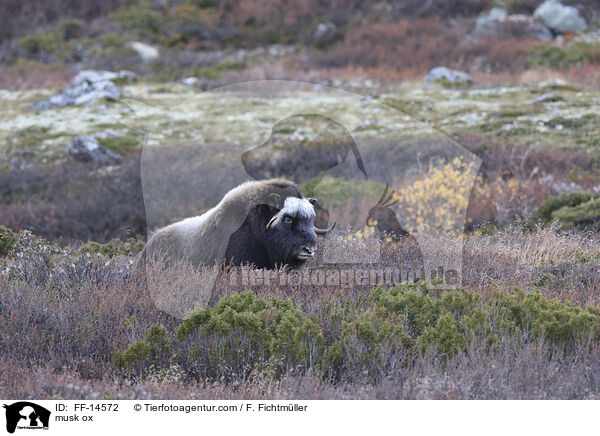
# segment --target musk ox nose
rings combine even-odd
[[[305,260],[314,256],[315,250],[315,246],[304,245],[300,250],[296,257],[301,260]]]
[[[315,247],[313,246],[303,246],[302,249],[302,251],[304,251],[311,255],[314,255],[315,251]]]

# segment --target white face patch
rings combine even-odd
[[[305,198],[287,197],[284,202],[284,206],[282,210],[286,214],[294,217],[299,216],[310,218],[314,218],[316,215],[313,205]]]

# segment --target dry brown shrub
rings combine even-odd
[[[599,234],[591,232],[559,232],[556,227],[528,231],[517,225],[502,231],[497,231],[491,235],[481,235],[477,233],[466,238],[463,247],[463,286],[489,294],[496,286],[509,287],[518,287],[527,289],[540,288],[543,294],[583,306],[600,304],[600,272],[597,267]]]
[[[393,68],[397,70],[409,70],[414,69],[425,70],[440,64],[454,63],[456,59],[454,54],[464,35],[461,31],[447,26],[442,20],[435,18],[410,21],[403,21],[393,24],[386,24],[380,23],[364,26],[351,30],[347,35],[344,41],[324,54],[316,57],[316,64],[321,67],[336,68],[351,66],[372,69],[384,66]]]
[[[63,89],[74,74],[64,65],[54,64],[46,64],[35,61],[21,59],[11,65],[0,65],[0,89],[4,89],[13,91],[42,88]]]
[[[546,348],[537,344],[523,344],[507,341],[497,353],[486,353],[480,344],[473,344],[466,351],[447,361],[436,359],[434,353],[427,353],[409,366],[400,365],[375,382],[358,377],[352,382],[330,382],[314,374],[283,377],[280,381],[257,378],[232,386],[222,382],[200,382],[186,378],[176,381],[135,381],[106,375],[97,379],[90,379],[63,369],[55,370],[41,362],[24,361],[10,358],[4,359],[0,368],[0,395],[4,398],[38,399],[42,398],[65,399],[148,399],[209,400],[260,399],[280,400],[351,399],[586,399],[599,399],[600,348],[581,346],[577,358],[559,353],[549,354]]]
[[[393,24],[378,23],[359,27],[349,31],[344,41],[323,54],[316,56],[314,63],[320,68],[345,68],[362,69],[377,77],[391,76],[390,71],[396,71],[396,77],[401,74],[412,78],[418,73],[422,74],[434,67],[440,65],[489,73],[507,72],[512,73],[525,69],[529,50],[537,41],[514,38],[497,39],[491,38],[482,38],[475,42],[468,39],[465,29],[451,24],[438,18],[429,18],[412,21],[403,20]]]
[[[584,63],[582,66],[572,66],[565,72],[564,76],[567,81],[578,86],[595,89],[600,89],[600,65],[588,63]]]
[[[500,39],[490,38],[482,38],[476,43],[463,44],[457,56],[461,61],[458,66],[476,71],[483,71],[489,74],[505,72],[512,73],[517,73],[526,69],[527,65],[527,60],[530,51],[533,46],[540,42],[536,40],[532,40],[516,38],[504,38]]]
[[[139,155],[135,153],[125,155],[122,163],[107,171],[92,163],[68,162],[49,164],[32,164],[19,168],[12,168],[0,174],[0,222],[15,230],[28,229],[49,239],[61,239],[66,242],[94,240],[100,242],[105,242],[115,238],[121,239],[138,234],[144,234],[146,228],[144,208],[139,173]]]

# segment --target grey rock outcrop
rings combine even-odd
[[[577,8],[570,6],[566,6],[556,0],[547,0],[534,10],[534,16],[556,33],[563,34],[569,31],[578,32],[585,31],[587,28],[586,20],[580,15]]]
[[[508,15],[504,9],[497,8],[493,8],[490,12],[477,18],[475,28],[472,35],[475,38],[483,37],[502,38],[511,37],[531,39],[548,40],[553,39],[553,34],[544,24],[533,17],[528,15]]]
[[[120,155],[107,148],[102,146],[94,136],[82,136],[72,139],[66,149],[66,152],[77,160],[84,162],[92,162],[113,163],[118,162],[122,159]]]
[[[461,71],[455,70],[450,69],[446,67],[435,67],[425,76],[424,81],[429,83],[433,83],[443,81],[448,82],[452,84],[468,84],[473,83],[473,79],[466,73]]]
[[[69,85],[62,93],[32,104],[29,108],[31,110],[45,110],[53,107],[73,105],[87,105],[92,104],[104,98],[111,100],[116,100],[120,98],[120,92],[113,80],[122,80],[127,81],[136,78],[135,74],[129,71],[121,71],[117,73],[108,71],[85,70],[78,73],[72,80]]]

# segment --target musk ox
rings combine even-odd
[[[169,264],[173,261],[184,260],[195,266],[204,265],[215,265],[224,262],[230,265],[252,264],[259,268],[273,268],[281,266],[298,267],[315,255],[316,234],[323,234],[332,230],[333,226],[327,229],[314,228],[315,213],[314,208],[316,200],[304,197],[296,185],[292,182],[281,179],[269,180],[247,182],[229,191],[217,205],[201,215],[185,219],[156,231],[138,257],[138,266],[146,259],[160,257]]]

